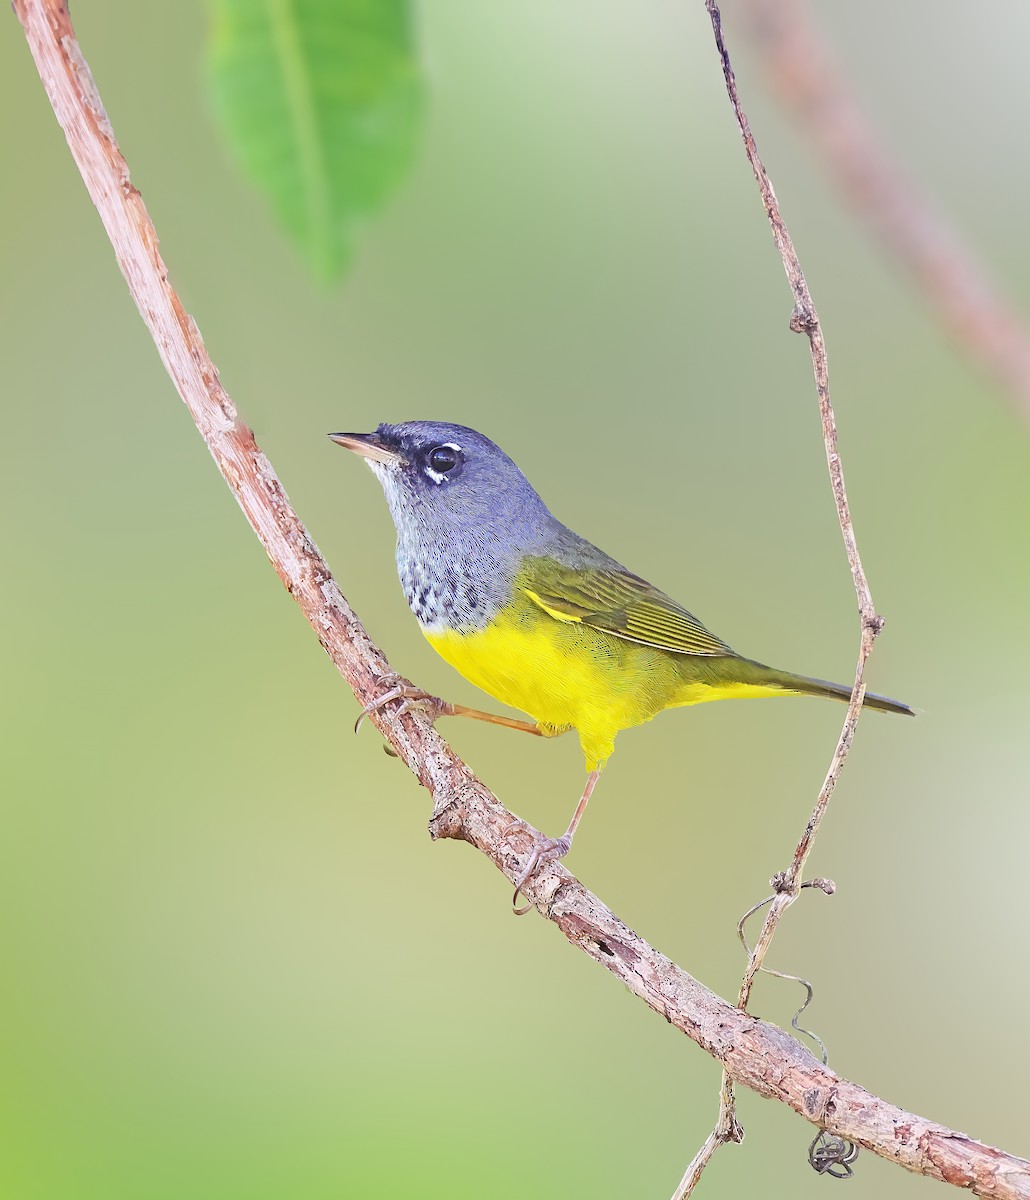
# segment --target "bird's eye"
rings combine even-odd
[[[452,444],[444,444],[433,447],[427,455],[427,465],[431,473],[436,476],[442,477],[453,471],[462,461],[462,453],[459,447]]]

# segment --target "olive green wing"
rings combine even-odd
[[[569,567],[554,559],[533,557],[524,561],[517,585],[531,601],[556,620],[583,624],[621,639],[681,654],[709,656],[734,655],[734,651],[725,643],[713,635],[688,611],[646,581],[624,570],[589,566]]]

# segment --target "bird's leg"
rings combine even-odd
[[[535,723],[502,716],[448,702],[411,685],[399,681],[363,708],[355,723],[354,729],[356,734],[367,715],[377,711],[393,700],[402,700],[396,712],[398,716],[416,709],[424,713],[432,722],[444,716],[462,716],[542,736],[543,732]],[[399,676],[387,676],[384,681],[399,680]]]
[[[576,829],[585,812],[591,795],[600,775],[600,768],[595,768],[589,774],[582,794],[566,831],[559,839],[553,839],[538,835],[527,865],[518,879],[512,902],[515,915],[520,916],[529,912],[533,906],[532,902],[517,908],[517,901],[524,885],[539,867],[563,857],[569,852]]]

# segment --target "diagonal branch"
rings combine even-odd
[[[975,362],[996,378],[1023,419],[1030,419],[1030,323],[1002,293],[994,280],[882,143],[870,119],[847,84],[847,74],[820,33],[805,0],[738,0],[742,24],[756,46],[774,93],[797,120],[842,198],[871,228],[893,260],[903,265],[944,328]]]
[[[371,701],[389,667],[344,598],[249,429],[240,422],[195,327],[169,283],[154,227],[134,186],[75,38],[67,8],[58,0],[14,0],[37,68],[89,193],[108,232],[126,281],[179,393],[193,416],[211,453],[282,580],[361,703]],[[784,1031],[753,1018],[715,995],[636,935],[558,864],[551,864],[523,889],[568,940],[607,968],[647,1004],[722,1063],[733,1080],[788,1105],[812,1123],[865,1146],[915,1172],[1004,1200],[1030,1200],[1030,1164],[896,1107],[834,1074]],[[463,839],[484,853],[514,883],[535,833],[515,820],[417,712],[394,719],[375,713],[372,717],[394,749],[432,794],[431,835]]]

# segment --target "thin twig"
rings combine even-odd
[[[708,1165],[715,1153],[726,1140],[741,1140],[727,1137],[718,1125],[709,1134],[697,1153],[688,1165],[684,1174],[673,1196],[673,1200],[689,1196],[700,1179],[703,1172]]]
[[[756,975],[760,970],[781,918],[800,893],[802,873],[851,746],[865,695],[864,670],[873,645],[884,621],[877,615],[860,556],[849,508],[842,465],[838,448],[835,416],[830,397],[827,354],[819,318],[791,238],[783,221],[772,182],[763,164],[742,105],[722,29],[721,14],[716,0],[706,0],[726,88],[794,300],[789,328],[808,337],[832,492],[858,603],[861,629],[859,653],[852,694],[835,750],[812,813],[787,869],[773,880],[777,894],[769,908],[760,933],[751,952],[738,994],[738,1007],[746,1010]],[[729,1075],[724,1072],[720,1092],[719,1116],[713,1132],[683,1178],[671,1200],[681,1200],[690,1195],[718,1145],[743,1140],[743,1131],[736,1119],[734,1090]]]
[[[807,133],[818,160],[830,176],[841,196],[881,240],[892,264],[901,263],[947,332],[981,368],[996,377],[1022,418],[1030,420],[1030,327],[1025,316],[1017,312],[979,261],[896,159],[888,153],[865,111],[847,85],[847,73],[817,28],[806,0],[737,0],[743,27],[756,47],[774,93]]]
[[[373,698],[388,666],[341,594],[250,430],[240,423],[195,327],[170,285],[154,228],[134,186],[76,40],[66,7],[58,0],[13,0],[41,78],[92,199],[109,234],[126,281],[169,372],[218,465],[279,574],[339,670],[363,704]],[[730,1077],[762,1095],[783,1102],[817,1126],[867,1147],[912,1171],[1001,1200],[1030,1200],[1030,1163],[902,1110],[833,1073],[786,1032],[747,1015],[711,992],[636,935],[558,863],[535,874],[523,891],[572,943],[610,971],[635,994],[724,1065]],[[461,839],[478,848],[514,883],[538,834],[514,817],[477,779],[419,712],[397,717],[376,713],[371,718],[433,797],[430,835]]]

